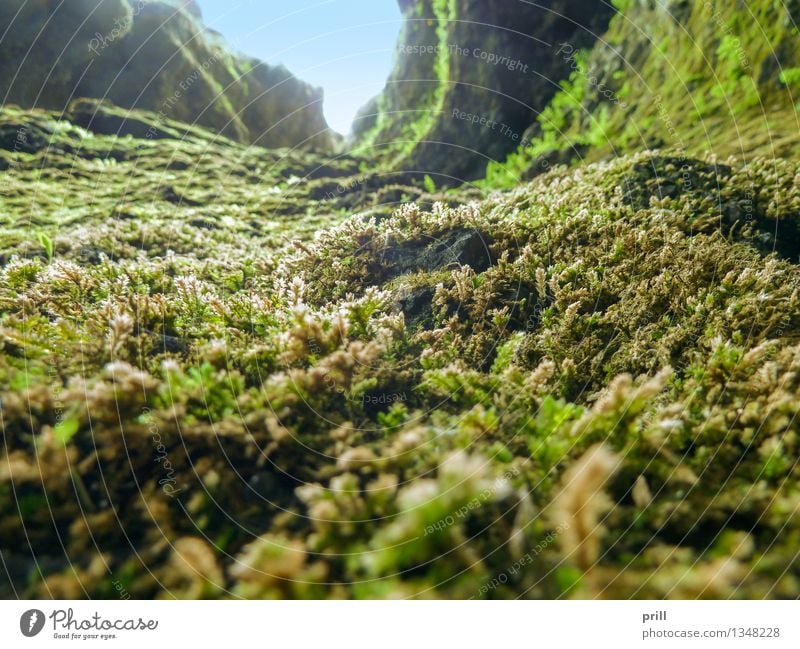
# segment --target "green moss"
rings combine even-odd
[[[788,86],[800,86],[800,68],[790,68],[784,70],[780,73],[779,78],[781,82]]]
[[[481,200],[467,187],[436,195],[363,172],[370,164],[354,156],[329,160],[309,153],[246,149],[195,129],[188,138],[114,138],[63,125],[49,132],[54,115],[7,108],[0,111],[0,125],[28,124],[51,134],[46,143],[5,171],[0,227],[0,377],[4,434],[0,451],[0,540],[31,579],[0,591],[28,596],[107,596],[110,573],[134,596],[301,598],[380,597],[792,597],[797,593],[798,467],[800,284],[800,167],[781,157],[694,157],[683,149],[621,155],[571,171],[561,167]],[[551,144],[564,134],[595,152],[622,131],[616,107],[598,104],[586,121],[586,71],[581,66],[539,125]],[[654,130],[662,116],[640,103],[642,87],[628,79],[627,92]],[[376,206],[381,195],[419,197],[393,210]],[[21,555],[37,557],[40,572]]]

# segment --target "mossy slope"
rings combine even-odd
[[[390,184],[391,193],[421,198],[396,210],[371,207],[381,177],[358,172],[362,160],[245,148],[196,129],[190,138],[134,139],[92,134],[46,113],[5,110],[0,121],[10,133],[46,134],[40,139],[5,138],[0,297],[0,417],[0,548],[11,579],[1,586],[4,596],[115,596],[120,585],[134,597],[557,597],[795,597],[800,590],[797,439],[800,398],[800,277],[797,266],[800,168],[787,160],[688,160],[676,152],[637,154],[571,171],[561,169],[481,201],[466,192],[433,197]]]
[[[564,51],[571,59],[574,70],[525,136],[531,143],[506,159],[488,166],[488,184],[509,186],[547,170],[554,162],[589,161],[640,150],[665,147],[677,148],[694,157],[711,151],[720,156],[734,155],[743,159],[755,156],[796,156],[800,150],[800,124],[797,111],[800,88],[800,38],[798,32],[800,6],[794,1],[751,0],[742,4],[713,0],[707,2],[627,0],[613,3],[619,10],[605,34],[585,52],[571,42]]]

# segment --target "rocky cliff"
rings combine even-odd
[[[44,0],[7,0],[0,5],[0,97],[4,103],[63,110],[76,98],[104,99],[124,108],[138,108],[155,112],[160,117],[208,127],[240,142],[271,146],[298,146],[331,149],[334,139],[322,115],[322,92],[295,78],[288,70],[231,53],[220,36],[204,28],[195,2],[138,0],[73,0],[59,4]]]
[[[563,49],[573,64],[570,76],[527,132],[528,143],[502,163],[489,165],[489,184],[513,186],[523,179],[547,171],[553,163],[597,160],[644,149],[675,147],[692,156],[712,152],[722,157],[795,156],[800,152],[796,106],[800,97],[800,40],[798,36],[799,2],[773,2],[762,0],[734,3],[722,0],[654,2],[649,0],[615,0],[618,11],[605,34],[584,52],[572,43]]]
[[[796,106],[800,92],[800,40],[797,33],[798,3],[755,1],[742,6],[717,0],[707,2],[627,0],[600,3],[565,0],[544,6],[525,2],[470,2],[466,0],[423,0],[400,2],[407,20],[398,42],[395,67],[383,93],[363,109],[355,126],[355,141],[360,151],[372,154],[392,168],[429,173],[441,184],[488,176],[490,186],[511,186],[561,163],[598,159],[643,149],[673,146],[697,155],[712,151],[720,155],[795,154],[798,150]]]
[[[606,26],[614,10],[606,4],[582,0],[560,0],[547,4],[494,0],[400,0],[406,21],[397,45],[395,67],[382,94],[363,109],[354,127],[357,145],[396,168],[428,172],[440,183],[452,184],[460,180],[481,177],[489,160],[501,159],[520,145],[524,133],[559,88],[558,81],[569,76],[571,61],[559,51],[559,44],[566,41],[578,47],[590,46]]]

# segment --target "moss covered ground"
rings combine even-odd
[[[800,408],[800,168],[783,158],[720,159],[667,149],[627,155],[575,169],[561,167],[502,193],[463,188],[439,194],[400,175],[374,171],[367,159],[245,147],[196,129],[180,138],[169,128],[158,138],[101,136],[44,112],[1,109],[0,261],[0,594],[6,597],[433,597],[796,597],[800,589],[800,504],[797,415]]]

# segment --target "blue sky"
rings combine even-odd
[[[208,26],[222,33],[233,48],[273,64],[282,63],[300,78],[325,90],[325,115],[331,127],[346,134],[358,109],[382,89],[392,65],[396,40],[402,21],[396,0],[210,0],[198,0]]]

